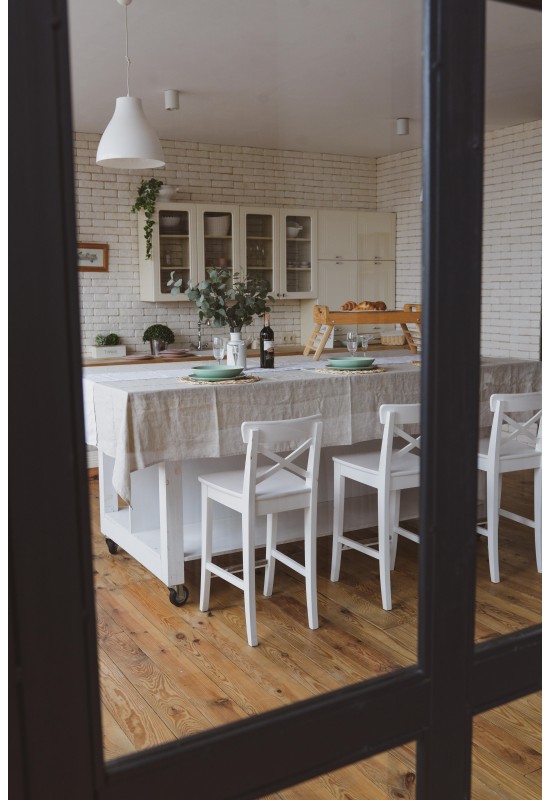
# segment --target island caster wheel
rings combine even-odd
[[[187,601],[189,597],[189,591],[185,585],[181,584],[174,588],[169,588],[169,598],[171,603],[176,606],[179,607],[183,606]]]
[[[117,554],[118,550],[118,546],[112,539],[108,538],[105,539],[110,554],[114,555]]]

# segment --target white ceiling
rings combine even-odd
[[[369,156],[379,156],[420,147],[421,94],[422,0],[135,0],[128,8],[131,94],[142,98],[147,117],[162,139]],[[74,129],[80,132],[102,132],[112,115],[116,96],[126,95],[124,8],[115,0],[69,0]],[[488,31],[486,127],[492,129],[541,118],[541,14],[498,2],[488,2]],[[165,89],[180,89],[180,111],[164,110]],[[410,117],[410,135],[395,135],[395,118]]]

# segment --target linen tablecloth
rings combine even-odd
[[[262,379],[256,383],[197,385],[179,382],[176,377],[188,375],[193,365],[181,363],[84,369],[84,395],[87,443],[96,446],[115,460],[113,486],[120,496],[130,503],[130,472],[156,463],[194,458],[237,455],[246,452],[240,432],[243,420],[288,419],[320,413],[324,421],[322,446],[345,445],[380,438],[382,431],[377,411],[382,403],[411,403],[420,401],[420,368],[412,363],[414,357],[376,357],[386,371],[369,375],[329,374],[318,372],[327,362],[301,362],[296,358],[279,359],[276,370],[258,370],[257,359],[248,359],[248,368]],[[492,418],[487,401],[494,392],[523,392],[540,390],[540,362],[514,359],[483,359],[481,364],[480,409],[480,428],[489,426]]]

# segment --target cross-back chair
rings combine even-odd
[[[418,543],[418,535],[399,526],[400,504],[400,490],[420,486],[420,436],[414,436],[404,430],[403,425],[420,423],[420,404],[383,404],[379,410],[380,420],[384,427],[380,452],[360,453],[334,457],[334,508],[331,580],[336,582],[339,578],[342,549],[350,548],[377,559],[379,563],[382,604],[385,610],[392,609],[390,570],[394,568],[399,535]],[[377,489],[378,497],[378,541],[376,545],[363,544],[343,535],[344,517],[345,482],[347,478]],[[400,440],[395,446],[394,438]]]
[[[318,628],[316,557],[316,534],[318,479],[322,423],[320,415],[310,417],[280,421],[243,422],[241,431],[243,440],[247,445],[244,470],[236,470],[200,476],[202,499],[202,544],[200,610],[207,611],[209,606],[211,576],[216,575],[244,591],[245,616],[248,642],[251,646],[257,645],[255,588],[255,524],[257,516],[267,515],[266,560],[264,595],[272,595],[276,560],[283,563],[305,577],[309,628]],[[242,578],[214,563],[212,559],[212,502],[218,502],[242,514],[242,536],[243,574]],[[278,513],[298,509],[304,509],[304,565],[277,550],[277,531]],[[307,452],[307,464],[305,468],[295,463],[297,459]],[[258,466],[258,459],[262,454],[268,462],[268,466]]]
[[[493,419],[490,437],[479,441],[478,468],[487,474],[487,526],[477,525],[477,533],[487,536],[491,582],[500,582],[498,548],[499,516],[505,517],[534,529],[537,571],[542,572],[542,526],[541,519],[542,485],[541,469],[542,453],[542,393],[495,394],[490,397],[490,407],[493,412]],[[517,471],[534,469],[534,520],[521,516],[501,508],[502,474]],[[520,413],[524,419],[518,420],[510,415]]]

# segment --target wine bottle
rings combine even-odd
[[[264,316],[264,326],[260,332],[260,367],[265,368],[274,368],[274,333],[269,323],[269,314],[265,313]]]

